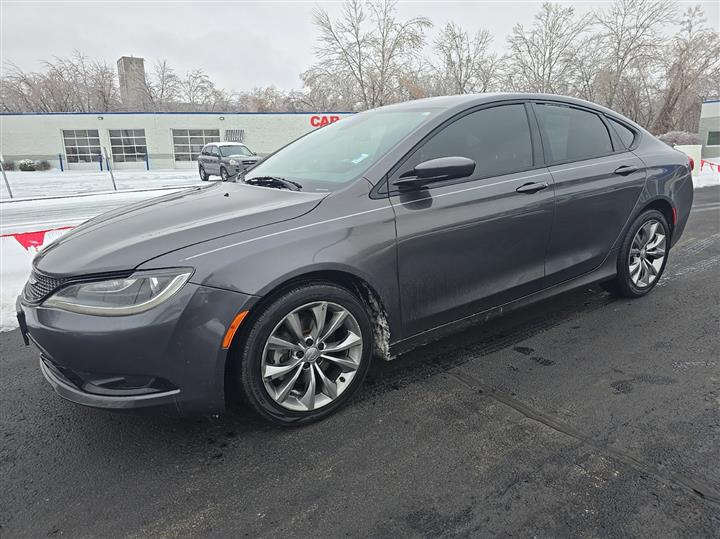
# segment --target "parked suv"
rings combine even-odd
[[[255,152],[253,152],[246,146],[239,143],[225,142],[207,144],[202,150],[198,158],[198,163],[199,173],[201,180],[207,181],[211,175],[220,176],[223,181],[227,181],[231,176],[236,176],[257,163],[260,159]]]

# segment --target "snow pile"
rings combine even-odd
[[[17,323],[15,309],[15,302],[17,297],[21,292],[30,272],[32,260],[36,253],[41,249],[42,245],[47,245],[69,230],[65,229],[47,232],[41,246],[25,248],[14,236],[0,237],[0,331],[7,331],[17,328]]]
[[[713,159],[707,158],[698,163],[695,164],[696,169],[693,178],[694,187],[698,188],[710,186],[716,186],[720,185],[720,159],[717,158]],[[719,165],[717,166],[711,166],[710,164]]]

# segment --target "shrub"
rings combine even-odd
[[[16,167],[15,162],[13,161],[2,161],[2,166],[5,171],[14,171]]]
[[[658,139],[672,147],[678,145],[701,145],[701,139],[699,134],[692,133],[681,131],[672,131],[658,136]]]
[[[33,160],[29,159],[23,159],[18,162],[18,167],[20,171],[35,171],[36,169],[35,163]]]
[[[42,171],[46,171],[51,169],[52,168],[50,162],[46,160],[43,160],[35,162],[35,166],[36,170]]]

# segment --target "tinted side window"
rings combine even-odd
[[[546,152],[549,151],[551,162],[583,160],[604,155],[613,151],[610,135],[604,123],[596,114],[562,105],[546,104],[537,104],[535,108],[541,128]]]
[[[627,127],[611,118],[608,118],[610,124],[614,129],[626,148],[629,148],[632,144],[635,137],[635,133]]]
[[[410,170],[420,163],[432,159],[443,157],[460,156],[472,159],[477,164],[472,178],[480,178],[500,175],[528,169],[533,166],[530,132],[524,105],[520,104],[493,107],[469,114],[452,123],[434,136],[415,152],[411,158],[401,167],[403,172]]]
[[[218,156],[219,154],[218,148],[214,146],[208,146],[208,151],[209,155],[214,156]]]

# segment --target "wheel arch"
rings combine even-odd
[[[651,200],[647,201],[637,215],[639,215],[648,210],[654,209],[663,214],[670,228],[671,237],[676,224],[675,221],[675,208],[671,200],[662,196],[658,196]]]
[[[390,346],[391,326],[386,304],[381,295],[369,281],[354,272],[338,268],[308,269],[308,270],[287,276],[279,282],[272,283],[262,291],[260,300],[252,306],[248,315],[234,336],[230,346],[225,364],[225,394],[227,403],[237,402],[239,394],[234,382],[234,370],[239,360],[241,344],[255,321],[267,306],[288,289],[301,284],[327,283],[342,287],[357,297],[366,307],[373,329],[373,356],[385,360],[391,360]]]

